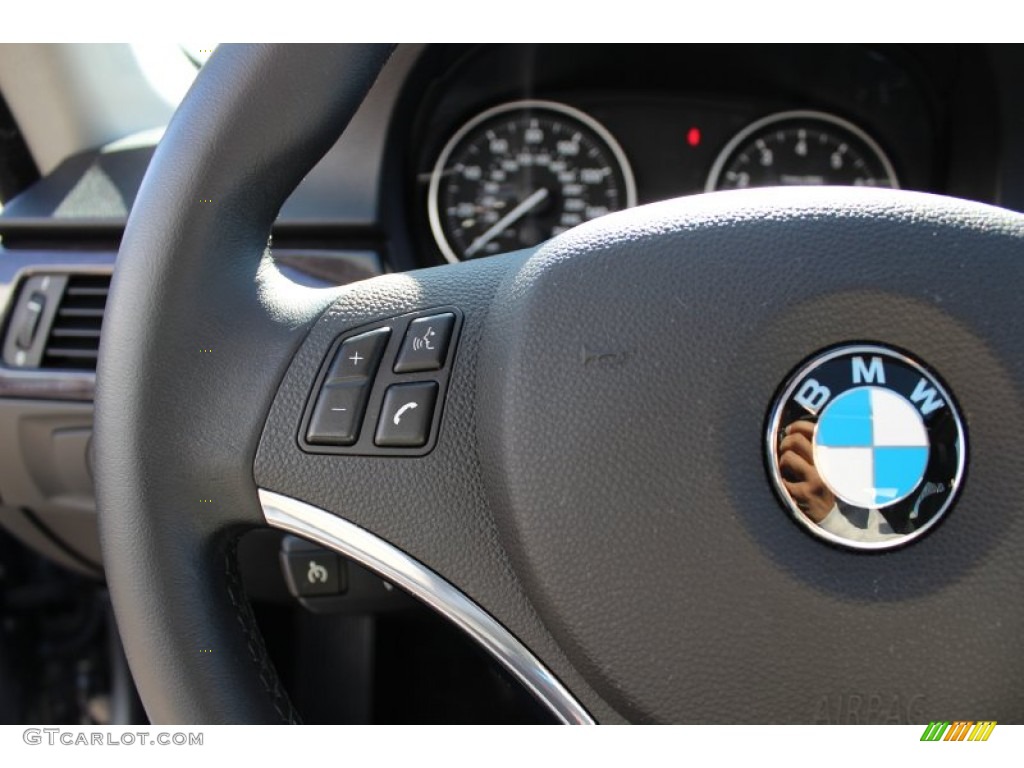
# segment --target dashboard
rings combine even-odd
[[[281,269],[300,283],[323,286],[532,246],[571,226],[618,209],[723,188],[772,184],[870,184],[948,194],[1024,209],[1024,173],[1014,173],[1021,154],[1012,126],[1020,122],[1017,103],[999,92],[1015,80],[1015,51],[975,46],[592,45],[401,45],[343,136],[285,202],[273,231],[273,252]],[[4,353],[0,379],[0,443],[17,446],[0,479],[7,524],[66,564],[96,572],[101,570],[86,452],[102,304],[121,234],[156,143],[151,136],[75,155],[8,202],[0,217],[0,304],[4,304]],[[24,508],[40,516],[36,522],[22,520]],[[66,467],[56,480],[49,466]]]
[[[750,186],[852,184],[893,187],[956,196],[1024,210],[1024,103],[1018,83],[1022,54],[1010,49],[978,46],[460,45],[400,46],[349,128],[284,205],[272,232],[272,250],[282,271],[306,285],[325,286],[531,247],[567,229],[616,210],[682,196]],[[95,366],[103,307],[121,236],[156,143],[150,138],[77,154],[8,202],[0,215],[0,305],[4,353],[0,371],[0,527],[67,568],[95,577],[103,574],[88,456]],[[280,552],[277,540],[244,547],[246,587],[255,598],[290,607],[295,602],[273,564]],[[358,610],[377,610],[391,599],[367,580]],[[347,609],[335,597],[329,607],[304,607],[328,613]]]
[[[999,136],[994,94],[977,84],[992,81],[975,73],[963,87],[964,70],[985,67],[970,51],[851,46],[523,46],[436,50],[422,61],[408,130],[400,145],[409,148],[407,180],[416,180],[407,194],[420,258],[456,261],[532,246],[582,222],[624,207],[709,191],[756,186],[845,184],[894,187],[959,195],[989,201],[995,198]]]

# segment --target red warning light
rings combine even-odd
[[[688,131],[686,137],[687,144],[691,147],[697,147],[701,141],[701,133],[698,127],[691,127]]]

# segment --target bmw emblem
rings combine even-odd
[[[830,542],[852,548],[879,550],[902,545],[931,530],[950,508],[962,484],[966,454],[964,428],[951,395],[927,368],[907,355],[885,347],[860,345],[835,348],[814,357],[787,382],[770,415],[767,437],[767,451],[771,477],[780,498],[796,520],[814,534]]]

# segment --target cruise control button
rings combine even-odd
[[[387,390],[381,411],[375,438],[376,445],[384,447],[419,447],[426,444],[428,438],[439,385],[433,381],[394,385]]]
[[[455,319],[452,312],[416,319],[409,325],[394,367],[396,373],[417,372],[440,369],[444,363]]]
[[[369,388],[362,383],[343,383],[339,384],[327,384],[322,388],[308,426],[306,441],[312,444],[350,445],[357,439]]]
[[[289,590],[295,597],[302,597],[322,595],[337,595],[345,590],[345,581],[340,559],[334,554],[322,549],[281,553],[282,563],[285,567],[285,575]]]
[[[371,378],[375,373],[390,334],[390,328],[381,328],[348,339],[340,346],[325,380],[329,383],[346,380]]]

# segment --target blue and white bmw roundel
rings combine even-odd
[[[810,532],[833,543],[859,549],[883,549],[901,545],[931,530],[950,508],[961,487],[966,461],[965,431],[952,396],[931,370],[905,353],[878,345],[852,345],[824,351],[799,368],[786,383],[770,414],[767,436],[767,459],[776,492],[794,518]]]
[[[923,478],[929,455],[929,439],[921,415],[910,401],[893,391],[872,386],[849,390],[833,400],[822,412],[815,431],[813,452],[814,462],[825,484],[843,501],[861,507],[883,507],[902,501],[916,489]]]

